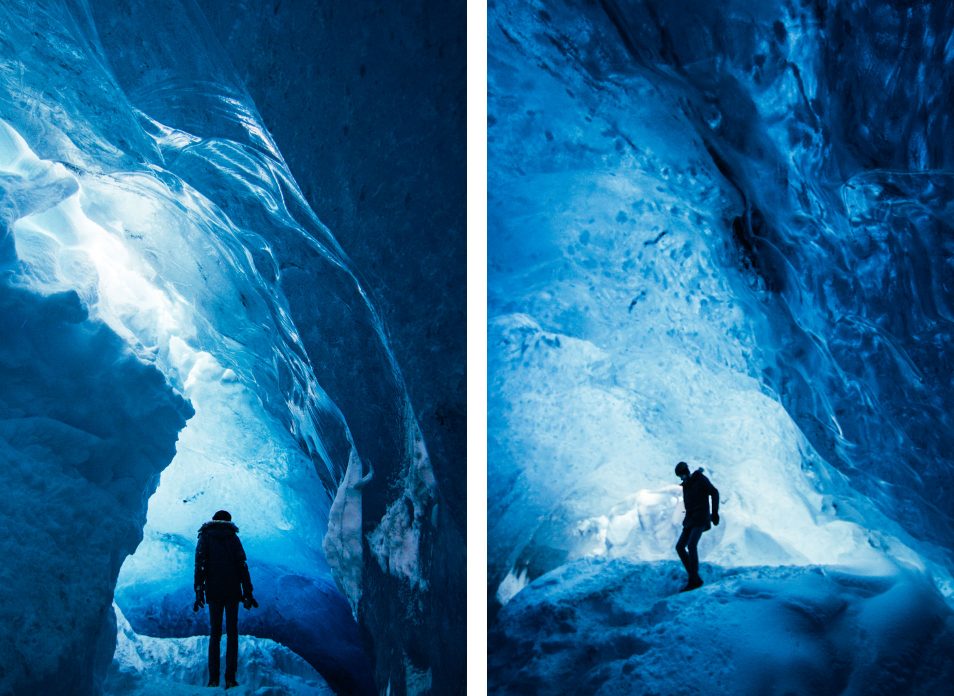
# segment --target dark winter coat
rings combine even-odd
[[[198,533],[198,540],[195,557],[195,571],[194,580],[196,589],[204,589],[207,602],[222,603],[236,602],[252,593],[252,587],[243,547],[237,535],[238,529],[232,522],[215,520],[203,524]]]
[[[682,483],[685,511],[685,516],[682,527],[702,527],[706,530],[711,529],[710,518],[709,498],[712,497],[712,513],[717,515],[719,506],[719,492],[702,472],[702,469],[697,469]]]

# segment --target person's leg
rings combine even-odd
[[[219,680],[220,666],[220,642],[222,631],[223,603],[208,602],[211,626],[208,657],[209,673],[209,681],[210,685],[217,685]]]
[[[687,537],[688,562],[686,565],[691,582],[697,582],[701,583],[701,579],[699,575],[699,563],[697,546],[703,532],[705,531],[703,527],[694,527],[689,530]]]
[[[689,575],[690,579],[692,578],[692,571],[690,570],[689,559],[687,552],[686,546],[689,540],[691,528],[683,527],[680,536],[677,541],[676,546],[676,550],[678,555]]]
[[[225,608],[226,634],[226,656],[225,677],[226,683],[232,682],[236,682],[237,662],[238,640],[237,617],[238,619],[238,602],[229,602]]]

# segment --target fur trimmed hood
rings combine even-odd
[[[218,520],[212,520],[204,523],[199,530],[199,535],[206,532],[225,533],[230,533],[237,534],[239,530],[237,526],[232,521]]]

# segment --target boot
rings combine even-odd
[[[691,591],[697,589],[705,584],[701,578],[702,577],[697,576],[689,579],[687,583],[684,587],[680,589],[680,592],[684,592]]]

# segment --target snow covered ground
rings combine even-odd
[[[158,638],[136,635],[118,608],[114,606],[117,618],[118,634],[116,653],[104,687],[104,694],[131,696],[168,696],[172,694],[209,694],[215,691],[204,686],[208,680],[207,663],[208,637]],[[330,696],[334,693],[318,673],[303,659],[287,648],[271,640],[239,635],[239,688],[229,691],[237,696],[280,696],[291,695]],[[225,636],[222,638],[222,666],[224,670]]]
[[[502,609],[489,639],[489,687],[492,694],[698,694],[948,694],[954,681],[954,614],[928,579],[913,573],[867,576],[821,566],[725,568],[702,563],[703,589],[679,594],[685,575],[678,562],[635,563],[624,560],[584,559],[563,566],[537,579]]]

